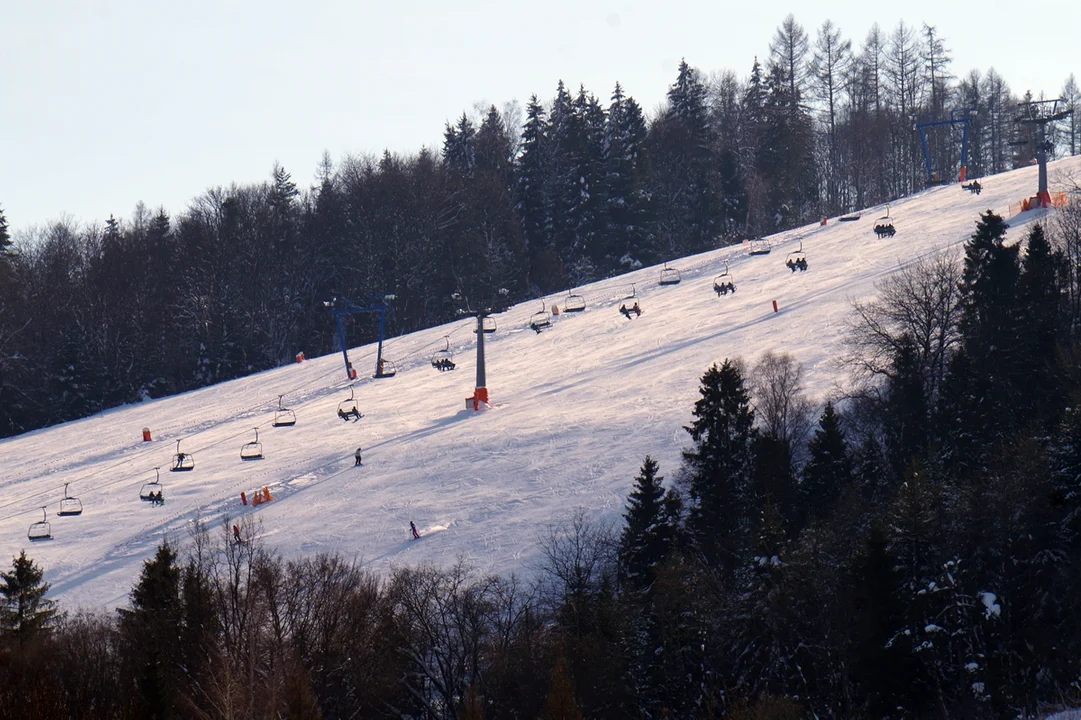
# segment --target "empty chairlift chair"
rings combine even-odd
[[[718,297],[736,292],[732,276],[729,270],[729,266],[727,261],[725,261],[725,271],[714,278],[713,284],[713,288]]]
[[[160,468],[155,468],[156,475],[155,479],[147,482],[141,486],[139,494],[140,500],[148,502],[156,502],[159,498],[163,498],[163,487],[160,481]]]
[[[564,303],[563,311],[569,313],[581,312],[585,310],[586,304],[584,297],[579,294],[569,293]]]
[[[263,458],[263,452],[262,445],[258,438],[258,428],[254,428],[255,433],[255,437],[254,441],[249,442],[243,445],[240,454],[241,459],[246,461],[253,460],[258,460]]]
[[[484,333],[487,334],[495,333],[497,329],[497,325],[494,317],[488,316],[482,317],[482,328]],[[472,332],[476,333],[476,328],[474,328]]]
[[[177,441],[177,451],[174,457],[173,463],[169,470],[172,472],[184,472],[194,470],[194,456],[190,453],[185,453],[180,451],[180,438]]]
[[[337,413],[338,417],[345,421],[353,420],[355,422],[363,417],[359,410],[354,394],[353,386],[350,384],[350,398],[340,402],[338,406]]]
[[[372,377],[378,379],[390,378],[395,376],[397,371],[396,364],[392,361],[384,357],[380,357],[377,362],[377,368],[376,372]]]
[[[546,305],[542,299],[542,309],[530,317],[529,327],[539,334],[543,328],[547,328],[551,326],[551,314],[546,309]]]
[[[674,268],[668,268],[666,262],[660,273],[658,284],[663,286],[679,284],[681,281],[681,276],[679,270]]]
[[[279,395],[278,409],[275,412],[274,418],[272,423],[273,427],[290,427],[296,425],[296,416],[294,411],[284,406],[282,402],[284,395]]]
[[[70,495],[68,490],[69,484],[65,482],[64,496],[60,502],[59,510],[57,514],[60,516],[76,516],[81,515],[83,508],[80,500],[76,497]]]
[[[32,524],[29,528],[27,534],[28,540],[33,541],[47,540],[52,539],[51,530],[51,526],[47,519],[47,515],[46,506],[42,506],[43,516],[43,520]]]
[[[431,359],[431,364],[433,368],[441,372],[450,371],[455,369],[456,365],[453,361],[453,354],[450,350],[449,345],[449,336],[444,336],[445,342],[445,348],[434,353]]]
[[[771,251],[771,244],[768,238],[757,237],[746,241],[748,250],[748,254],[752,256],[769,254]]]

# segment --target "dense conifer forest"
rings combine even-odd
[[[284,167],[275,166],[267,183],[211,188],[175,214],[139,205],[128,220],[111,216],[103,226],[84,226],[69,218],[10,236],[0,208],[0,437],[80,417],[117,405],[204,386],[288,362],[300,351],[312,356],[334,350],[332,323],[321,302],[340,295],[359,301],[394,294],[391,335],[453,319],[452,293],[485,298],[496,288],[506,288],[518,300],[910,194],[928,183],[915,122],[935,118],[968,117],[970,136],[967,170],[972,179],[1031,161],[1030,126],[1014,123],[1018,95],[994,69],[963,74],[954,70],[947,42],[937,27],[900,25],[888,32],[875,25],[855,45],[832,21],[809,33],[790,15],[776,28],[768,57],[749,58],[746,67],[706,74],[684,62],[676,68],[665,106],[650,118],[619,83],[610,89],[556,86],[554,97],[463,116],[446,126],[441,152],[426,148],[413,155],[351,156],[336,164],[326,155],[312,187],[299,187]],[[956,126],[932,132],[928,145],[936,177],[956,177],[961,146]],[[1051,127],[1052,156],[1077,153],[1081,112]],[[350,340],[373,340],[376,324],[358,321]],[[1072,107],[1081,96],[1072,75],[1060,91]]]

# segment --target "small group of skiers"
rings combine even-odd
[[[631,319],[631,313],[640,318],[641,312],[640,306],[636,300],[632,307],[628,308],[625,303],[620,305],[619,312],[625,316],[628,320]]]
[[[164,504],[163,492],[159,490],[155,492],[151,491],[148,496],[148,499],[151,505],[163,506]]]
[[[876,224],[873,229],[873,230],[879,238],[886,237],[893,237],[896,232],[894,225],[891,223],[886,223],[882,224]]]
[[[718,297],[730,293],[734,293],[735,291],[734,283],[730,281],[726,283],[714,283],[714,289]]]
[[[432,366],[441,372],[449,371],[455,369],[456,365],[453,361],[448,358],[443,358],[441,359],[432,361]]]
[[[790,258],[786,261],[786,265],[793,273],[798,270],[802,272],[808,269],[806,258],[802,256],[794,259]]]
[[[344,421],[349,421],[351,418],[355,422],[362,418],[362,416],[358,408],[355,405],[347,411],[339,407],[337,413],[340,418]]]
[[[968,184],[962,184],[962,188],[969,190],[972,194],[979,195],[982,191],[982,186],[978,180],[974,180]]]

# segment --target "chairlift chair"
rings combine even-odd
[[[254,428],[255,434],[255,440],[247,443],[243,445],[240,454],[241,459],[246,461],[251,460],[258,460],[263,458],[262,444],[258,439],[258,428]]]
[[[726,259],[725,264],[725,271],[714,278],[713,284],[713,288],[718,297],[726,295],[730,292],[735,293],[735,288],[729,268],[729,265]]]
[[[279,395],[278,409],[276,410],[272,424],[273,427],[290,427],[296,425],[296,416],[293,410],[283,406],[282,401],[284,395]]]
[[[396,364],[392,361],[384,357],[379,359],[377,366],[377,371],[372,377],[378,379],[395,377],[397,371]]]
[[[675,268],[668,268],[666,261],[662,270],[661,270],[658,284],[663,286],[679,284],[681,281],[681,276],[679,270]]]
[[[59,510],[57,514],[60,516],[76,516],[81,515],[83,507],[80,500],[76,497],[70,495],[68,491],[69,484],[65,482],[64,496],[60,502]]]
[[[29,541],[35,541],[52,539],[51,530],[51,526],[47,519],[47,515],[46,506],[42,506],[43,516],[43,520],[32,524],[28,530],[27,536]]]
[[[449,345],[449,336],[444,336],[445,341],[445,345],[444,349],[435,352],[431,358],[431,364],[433,368],[441,372],[454,370],[456,365],[453,361],[453,354],[450,350]]]
[[[792,272],[801,271],[806,271],[808,267],[807,263],[806,256],[802,249],[802,240],[800,240],[799,248],[795,251],[789,252],[786,257],[785,264]]]
[[[173,465],[169,468],[171,472],[182,472],[194,470],[194,456],[190,453],[184,453],[179,450],[181,439],[177,439],[177,451],[174,457]]]
[[[530,316],[529,327],[538,333],[543,329],[551,326],[551,315],[546,309],[545,303],[542,299],[542,309]]]
[[[346,422],[352,417],[355,422],[363,417],[359,410],[354,394],[353,386],[350,384],[350,398],[342,401],[338,404],[337,415]]]
[[[154,501],[157,495],[163,491],[163,487],[160,481],[160,468],[155,468],[156,474],[156,478],[143,484],[140,489],[139,495],[140,500],[150,502]]]
[[[748,246],[748,254],[753,256],[769,254],[771,251],[771,244],[768,238],[759,237],[747,240]]]
[[[568,313],[581,312],[585,310],[586,304],[584,297],[578,294],[573,293],[569,293],[564,303],[563,311]]]
[[[876,224],[873,230],[879,238],[888,237],[892,238],[896,233],[896,229],[892,223],[885,223],[883,224]]]
[[[497,325],[494,317],[488,316],[482,317],[482,329],[485,334],[495,333],[497,329]],[[472,332],[477,333],[476,328],[474,328]]]
[[[639,303],[639,298],[636,293],[635,284],[632,284],[632,293],[624,297],[618,311],[630,320],[632,311],[638,318],[641,314],[641,309]],[[629,302],[634,304],[628,306]]]

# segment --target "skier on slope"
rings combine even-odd
[[[410,528],[412,535],[412,539],[420,539],[420,535],[413,521],[410,521]]]
[[[355,463],[354,467],[358,466],[362,466],[362,448],[358,447],[356,450],[354,457],[355,457]]]
[[[237,524],[233,524],[232,529],[235,543],[241,543],[242,539],[240,534],[240,530]]]

